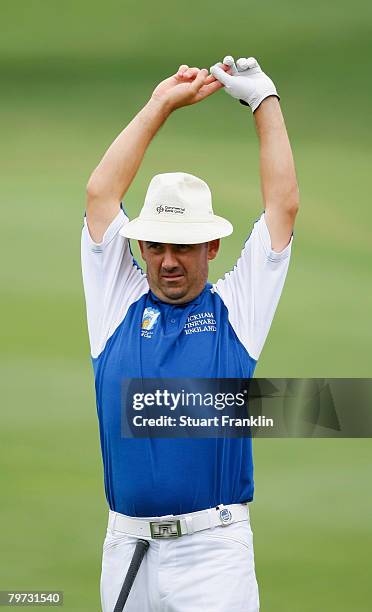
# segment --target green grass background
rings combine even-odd
[[[66,611],[99,611],[98,582],[106,513],[79,260],[79,244],[87,178],[112,140],[147,99],[155,85],[183,62],[205,68],[228,54],[255,55],[277,84],[294,150],[301,194],[293,257],[284,293],[256,374],[271,377],[369,377],[371,373],[371,151],[370,142],[372,6],[367,0],[298,2],[288,0],[253,3],[233,0],[226,5],[210,1],[185,3],[81,0],[17,2],[2,2],[2,35],[0,39],[1,113],[1,368],[2,402],[0,455],[2,464],[0,589],[64,589]],[[255,440],[256,498],[252,507],[256,560],[263,612],[359,612],[371,610],[371,440],[261,440]],[[236,228],[211,270],[211,281],[232,266],[255,218],[261,211],[257,142],[250,112],[220,92],[202,104],[176,112],[153,142],[136,180],[127,195],[126,206],[133,217],[140,208],[149,179],[157,172],[182,170],[202,176],[212,187],[216,212],[230,217]]]

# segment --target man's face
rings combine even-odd
[[[208,276],[208,261],[216,257],[221,242],[217,239],[207,243],[185,245],[139,241],[140,250],[143,258],[147,265],[147,276],[150,288],[155,295],[164,302],[176,304],[183,303],[190,301],[200,294],[204,287]]]

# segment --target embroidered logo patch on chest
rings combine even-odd
[[[189,315],[185,324],[184,329],[185,334],[188,335],[197,333],[210,332],[217,332],[216,320],[213,312],[202,312]]]
[[[151,337],[153,334],[153,330],[157,323],[160,315],[160,311],[152,307],[148,307],[144,309],[142,320],[141,329],[141,335],[145,337]]]

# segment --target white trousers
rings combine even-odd
[[[249,520],[224,526],[219,526],[175,539],[152,540],[143,560],[123,612],[259,612],[259,598],[254,563],[253,538]],[[113,612],[120,591],[135,549],[137,538],[109,528],[104,542],[101,581],[101,599],[103,612]]]

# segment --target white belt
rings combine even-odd
[[[247,504],[233,504],[226,506],[222,505],[197,512],[180,515],[167,515],[159,517],[130,517],[110,510],[109,517],[109,529],[119,531],[131,536],[148,538],[152,539],[177,538],[184,535],[190,535],[196,532],[219,526],[225,527],[235,522],[239,522],[249,520],[249,512]]]

